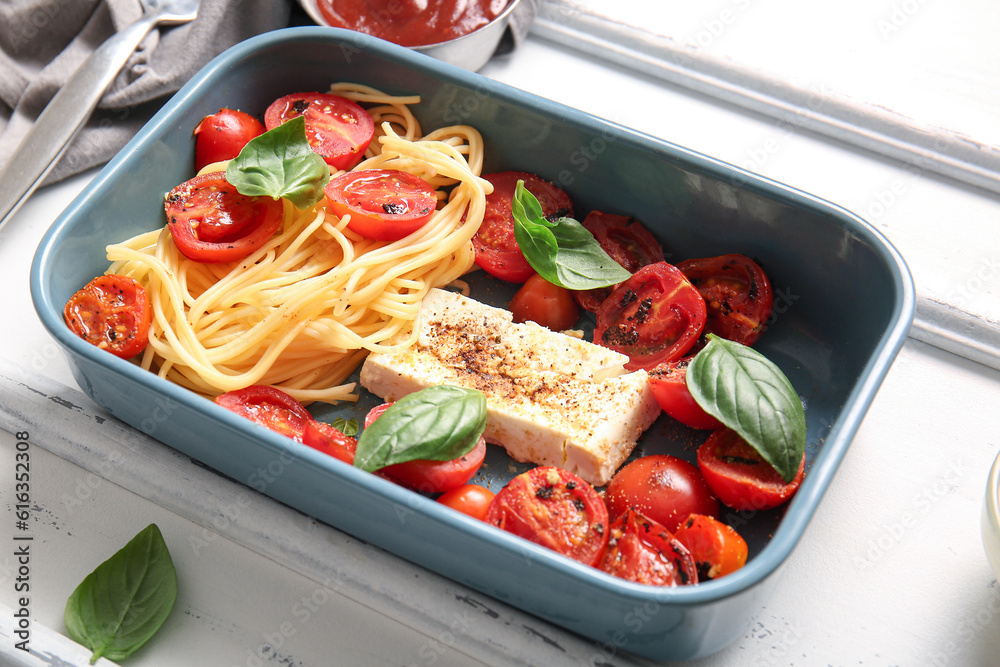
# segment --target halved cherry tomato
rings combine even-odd
[[[675,532],[674,536],[686,547],[694,560],[700,582],[716,579],[736,571],[745,565],[748,554],[748,546],[744,539],[730,526],[710,516],[695,514],[691,514]]]
[[[235,158],[249,141],[265,132],[265,127],[258,119],[242,111],[223,108],[219,112],[204,117],[195,128],[193,133],[196,137],[195,152],[195,168],[198,172],[207,165],[212,163]]]
[[[475,447],[465,455],[451,460],[442,461],[421,459],[395,464],[379,469],[376,473],[410,489],[431,494],[446,492],[466,484],[475,474],[481,466],[485,458],[486,452],[486,441],[481,437]],[[385,403],[372,408],[366,416],[364,426],[368,426],[384,412],[393,403]]]
[[[474,518],[485,521],[489,506],[495,496],[489,489],[475,484],[467,484],[446,492],[437,498],[437,501]]]
[[[356,439],[345,434],[331,425],[320,421],[312,420],[307,423],[303,433],[302,442],[306,445],[332,456],[348,464],[353,465],[354,458],[357,447]]]
[[[573,473],[554,467],[540,466],[514,477],[496,496],[489,506],[486,519],[488,523],[588,565],[595,566],[599,564],[608,540],[608,515],[606,507],[593,487]]]
[[[593,211],[580,223],[590,231],[608,255],[629,272],[634,273],[643,266],[664,261],[663,249],[649,231],[634,217],[614,214],[598,211]],[[581,307],[589,312],[597,312],[602,302],[610,295],[612,287],[573,292],[574,296]]]
[[[509,171],[487,174],[482,177],[494,184],[494,191],[486,197],[486,209],[483,222],[473,239],[476,254],[475,262],[490,275],[509,282],[523,283],[535,272],[523,255],[515,239],[513,218],[511,207],[517,181],[523,179],[525,188],[537,198],[546,217],[573,216],[572,202],[566,193],[549,182],[533,174],[523,172]]]
[[[508,306],[514,317],[514,322],[532,321],[553,331],[562,331],[572,328],[578,322],[580,311],[571,291],[549,282],[539,275],[534,273],[517,292]]]
[[[114,274],[100,276],[92,280],[68,300],[64,308],[64,318],[71,331],[88,342],[127,360],[142,351],[147,345],[152,313],[147,293],[141,284],[129,277]]]
[[[605,501],[612,521],[623,515],[630,507],[673,532],[692,513],[718,516],[720,511],[718,500],[714,496],[696,466],[685,460],[669,455],[649,455],[634,460],[618,471],[606,488]]]
[[[705,480],[714,493],[725,505],[738,510],[763,510],[773,508],[787,501],[798,489],[804,476],[805,458],[804,454],[795,476],[791,482],[786,483],[776,470],[760,456],[758,452],[741,438],[736,432],[729,429],[721,429],[712,433],[703,445],[699,447],[697,455],[698,465]]]
[[[686,548],[665,527],[635,511],[630,509],[611,524],[607,549],[599,567],[609,574],[638,583],[671,587],[699,583],[698,574],[694,560]]]
[[[282,224],[283,206],[281,202],[270,197],[253,197],[240,194],[225,178],[224,172],[214,172],[197,176],[176,187],[168,194],[164,205],[170,232],[179,251],[190,259],[204,263],[214,263],[236,261],[249,255],[274,235]]]
[[[659,364],[682,358],[697,341],[705,325],[706,315],[705,302],[698,292],[677,268],[665,262],[659,262],[641,268],[627,280],[619,284],[598,310],[593,342],[628,355],[630,359],[626,366],[628,370],[651,369]]]
[[[414,232],[427,223],[435,211],[437,202],[434,188],[418,176],[399,170],[372,169],[347,172],[329,182],[323,190],[332,210],[338,217],[350,216],[347,228],[369,239],[388,241],[398,240]]]
[[[224,393],[215,398],[215,402],[225,408],[272,430],[287,436],[301,443],[307,425],[313,421],[312,416],[300,402],[280,389],[264,385],[252,385],[245,388]]]
[[[688,357],[683,359],[660,364],[649,371],[648,380],[654,396],[661,407],[669,416],[690,427],[697,429],[717,429],[723,426],[718,420],[707,413],[694,399],[686,383],[686,369],[692,358]]]
[[[313,92],[286,95],[272,103],[265,112],[265,127],[270,130],[298,116],[304,116],[307,139],[310,145],[329,165],[339,170],[351,169],[360,161],[374,134],[374,123],[368,112],[352,101],[336,95]]]
[[[707,319],[704,333],[714,333],[724,338],[749,346],[756,342],[762,334],[773,307],[773,292],[770,281],[759,265],[748,257],[737,253],[713,257],[687,260],[676,265],[702,295],[707,307]]]

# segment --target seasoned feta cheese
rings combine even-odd
[[[531,323],[513,324],[511,313],[444,290],[433,290],[424,298],[418,323],[418,342],[406,351],[393,354],[370,354],[361,371],[361,385],[390,402],[426,387],[447,384],[478,389],[487,396],[488,418],[485,435],[486,441],[503,446],[515,460],[565,468],[597,486],[606,484],[632,451],[638,438],[661,412],[649,388],[646,371],[625,372],[626,356],[593,344]]]

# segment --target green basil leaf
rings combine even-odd
[[[330,423],[333,427],[339,430],[345,435],[349,437],[355,436],[359,431],[359,424],[357,420],[353,418],[347,420],[337,417]]]
[[[735,431],[769,463],[774,467],[787,483],[795,477],[805,449],[806,425],[803,404],[791,383],[778,367],[758,352],[746,346],[709,334],[709,342],[693,359],[687,368],[687,384],[695,400],[704,410]]]
[[[226,172],[226,179],[242,194],[249,196],[266,196],[289,199],[298,209],[308,208],[322,199],[323,189],[330,179],[329,166],[309,145],[305,132],[305,118],[299,116],[258,136],[246,144],[238,156],[229,162]]]
[[[447,385],[427,388],[405,396],[388,408],[369,426],[363,430],[359,439],[354,461],[355,466],[370,472],[394,464],[417,459],[450,460],[465,455],[475,447],[485,428],[487,412],[485,395],[478,391]]]
[[[145,644],[161,626],[173,608],[177,594],[176,572],[162,535],[155,524],[151,524],[88,575],[68,598],[63,620],[70,638],[92,650],[91,665],[102,656],[114,661],[124,659]]]
[[[539,201],[524,186],[523,181],[518,181],[512,203],[515,238],[529,264],[545,279],[554,284],[573,290],[583,290],[615,285],[629,278],[631,274],[608,255],[591,233],[576,220],[565,217],[552,221],[545,219]]]

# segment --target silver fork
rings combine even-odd
[[[141,0],[144,12],[142,18],[110,38],[91,54],[48,104],[15,150],[8,163],[0,172],[0,226],[7,222],[47,175],[88,119],[106,90],[141,41],[152,28],[159,24],[180,24],[195,20],[200,0]]]

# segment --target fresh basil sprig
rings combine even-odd
[[[778,367],[758,352],[746,346],[709,334],[709,342],[694,358],[687,368],[686,383],[694,399],[704,410],[735,431],[769,463],[773,466],[787,483],[794,479],[805,449],[806,425],[803,405],[792,384]]]
[[[573,290],[584,290],[615,285],[629,278],[631,274],[606,253],[591,233],[576,220],[564,217],[551,221],[546,219],[537,198],[524,187],[523,181],[518,180],[512,202],[515,238],[529,264],[548,282]]]
[[[485,428],[487,412],[485,395],[480,391],[447,385],[426,388],[403,397],[388,408],[369,426],[362,431],[355,454],[354,466],[370,472],[394,464],[417,459],[450,460],[465,455],[475,447]]]
[[[70,638],[92,650],[91,665],[102,656],[115,661],[126,658],[146,643],[161,626],[173,608],[177,594],[176,572],[162,535],[155,524],[151,524],[86,577],[68,598],[63,620]]]
[[[285,197],[300,209],[308,208],[322,199],[323,189],[330,179],[329,166],[310,146],[305,133],[305,118],[299,116],[258,136],[246,144],[238,156],[229,162],[226,172],[226,180],[242,194],[249,196],[269,196],[276,199]]]

